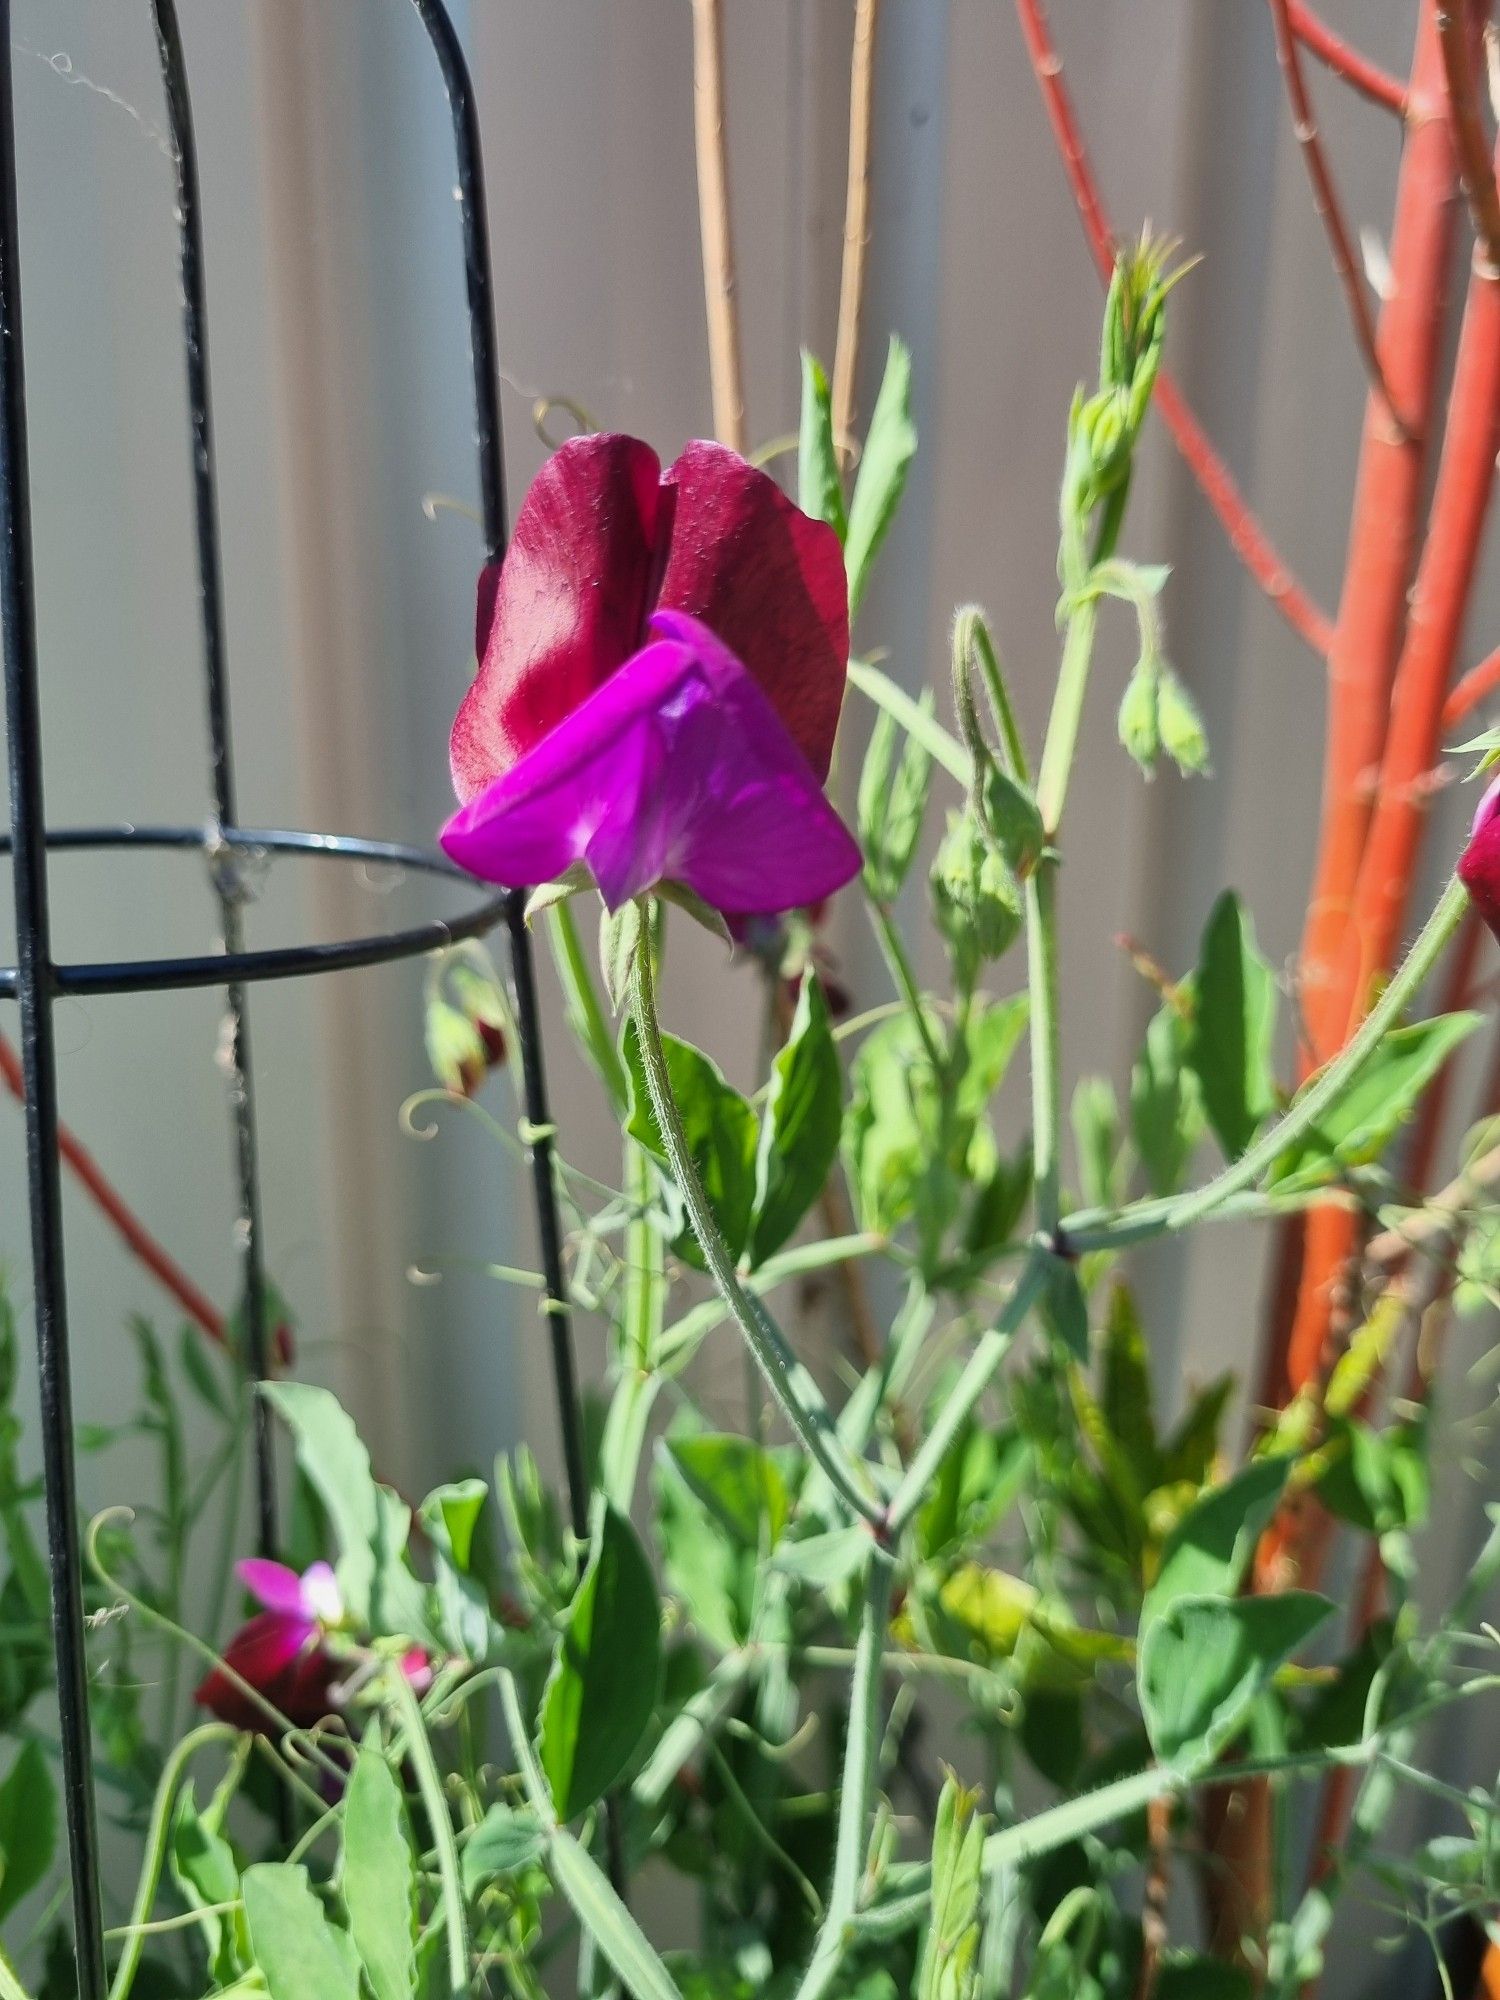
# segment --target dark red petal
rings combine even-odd
[[[663,609],[686,611],[707,626],[758,682],[820,780],[827,776],[843,696],[849,648],[847,587],[842,554],[835,531],[798,510],[769,477],[718,443],[691,442],[662,479],[675,498],[669,554],[658,601]]]
[[[320,1655],[312,1642],[315,1628],[311,1620],[296,1619],[277,1612],[262,1612],[236,1631],[224,1649],[223,1666],[213,1668],[196,1689],[195,1700],[232,1726],[244,1729],[268,1728],[269,1719],[238,1683],[245,1682],[294,1721],[305,1718],[293,1715],[281,1697],[289,1693],[300,1698],[300,1706],[307,1707],[308,1660]],[[325,1667],[320,1686],[326,1694],[329,1676]]]
[[[639,647],[654,580],[661,497],[659,461],[648,445],[620,434],[602,434],[569,440],[545,463],[522,503],[497,581],[481,576],[477,621],[483,648],[478,676],[458,712],[449,742],[455,791],[463,802],[474,797],[552,729]]]

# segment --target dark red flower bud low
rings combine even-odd
[[[1500,940],[1500,777],[1486,791],[1476,812],[1469,841],[1458,862],[1457,872],[1478,912],[1492,933]]]

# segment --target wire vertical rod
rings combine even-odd
[[[175,171],[184,346],[191,438],[194,512],[211,786],[217,827],[231,833],[237,823],[209,365],[200,192],[194,123],[175,0],[151,0]],[[269,1374],[270,1354],[257,1134],[246,988],[239,981],[226,985],[226,1056],[237,1187],[246,1363],[257,1384]],[[262,1555],[275,1555],[278,1538],[273,1437],[269,1405],[257,1394],[253,1414],[258,1542]],[[213,858],[212,871],[225,953],[243,950],[242,877],[235,852],[226,846]]]
[[[18,247],[18,227],[9,0],[0,0],[0,587],[22,1062],[26,1097],[26,1145],[51,1605],[79,2000],[104,2000],[106,1984],[92,1762],[66,1299],[49,909]]]
[[[433,45],[451,110],[457,171],[455,192],[461,219],[474,390],[482,527],[488,561],[497,563],[504,554],[507,527],[492,275],[480,136],[471,77],[453,23],[442,0],[412,0]],[[515,892],[506,906],[536,1219],[547,1295],[546,1311],[572,1524],[577,1537],[588,1535],[590,1486],[562,1257],[554,1174],[552,1131],[531,937],[525,921],[525,892]]]

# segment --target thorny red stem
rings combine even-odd
[[[1155,402],[1184,461],[1224,529],[1231,546],[1252,577],[1289,624],[1314,651],[1326,655],[1332,635],[1331,623],[1287,567],[1170,373],[1163,368],[1156,383]],[[1094,261],[1107,282],[1117,254],[1115,241],[1063,73],[1042,0],[1016,0],[1017,14],[1052,131]]]

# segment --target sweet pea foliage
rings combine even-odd
[[[146,1859],[115,1988],[292,2000],[623,1992],[645,2000],[977,2000],[1298,1993],[1318,1975],[1349,1890],[1377,1885],[1391,1924],[1495,1923],[1497,1801],[1490,1777],[1443,1791],[1444,1828],[1416,1858],[1382,1843],[1393,1791],[1417,1786],[1434,1716],[1493,1696],[1500,1662],[1481,1622],[1500,1567],[1500,1520],[1441,1611],[1415,1597],[1438,1416],[1375,1394],[1411,1317],[1404,1291],[1363,1274],[1338,1363],[1241,1448],[1242,1382],[1166,1383],[1132,1260],[1136,1246],[1231,1217],[1265,1223],[1330,1196],[1452,1257],[1493,1292],[1493,1225],[1462,1190],[1436,1220],[1402,1184],[1401,1133],[1477,1016],[1418,1012],[1424,982],[1464,906],[1452,887],[1344,1056],[1296,1085],[1294,999],[1244,900],[1227,888],[1204,910],[1194,962],[1173,970],[1136,944],[1143,1033],[1119,1075],[1077,1073],[1061,1038],[1059,922],[1069,894],[1067,800],[1101,619],[1128,617],[1139,649],[1115,704],[1128,757],[1205,778],[1202,724],[1163,647],[1168,575],[1123,553],[1134,455],[1150,413],[1174,272],[1149,237],[1121,257],[1107,304],[1098,378],[1060,424],[1059,653],[1046,731],[1027,740],[990,618],[965,605],[935,686],[876,650],[858,621],[916,450],[910,354],[897,342],[858,453],[836,436],[826,375],[805,356],[795,496],[721,446],[692,443],[666,471],[649,445],[615,433],[577,438],[548,460],[522,503],[507,557],[480,579],[476,679],[453,727],[449,854],[487,879],[529,892],[585,1067],[620,1135],[617,1176],[556,1165],[573,1333],[599,1387],[585,1406],[586,1521],[565,1506],[529,1443],[409,1501],[378,1476],[350,1418],[326,1391],[283,1380],[264,1391],[296,1458],[296,1547],[236,1572],[252,1601],[211,1629],[195,1730],[134,1768]],[[497,1189],[514,1168],[488,1104],[513,1084],[514,1015],[503,974],[468,945],[432,966],[427,1037],[438,1087],[423,1100],[492,1134]],[[1255,1936],[1202,1924],[1176,1879],[1217,1883],[1213,1800],[1272,1787],[1276,1885]],[[1382,1614],[1347,1634],[1330,1597],[1270,1563],[1293,1513],[1318,1509],[1381,1559]],[[44,1797],[24,1661],[4,1685],[21,1748],[0,1787],[0,1921],[51,1865],[52,1817],[12,1810],[19,1786]],[[662,1016],[662,965],[689,915],[732,940],[725,1009],[765,1020],[758,1038]],[[99,1586],[127,1636],[191,1621],[103,1534]],[[39,1616],[25,1492],[11,1424],[0,1428],[10,1612]],[[1355,1798],[1348,1842],[1306,1888],[1297,1832],[1335,1768]],[[497,1339],[543,1341],[538,1272],[495,1264]],[[1459,873],[1486,913],[1492,792]],[[851,994],[838,959],[867,924],[881,983]],[[637,1884],[646,1870],[678,1903],[668,1947]],[[578,917],[598,893],[599,964]],[[1461,1166],[1475,1175],[1495,1146],[1477,1133]]]

